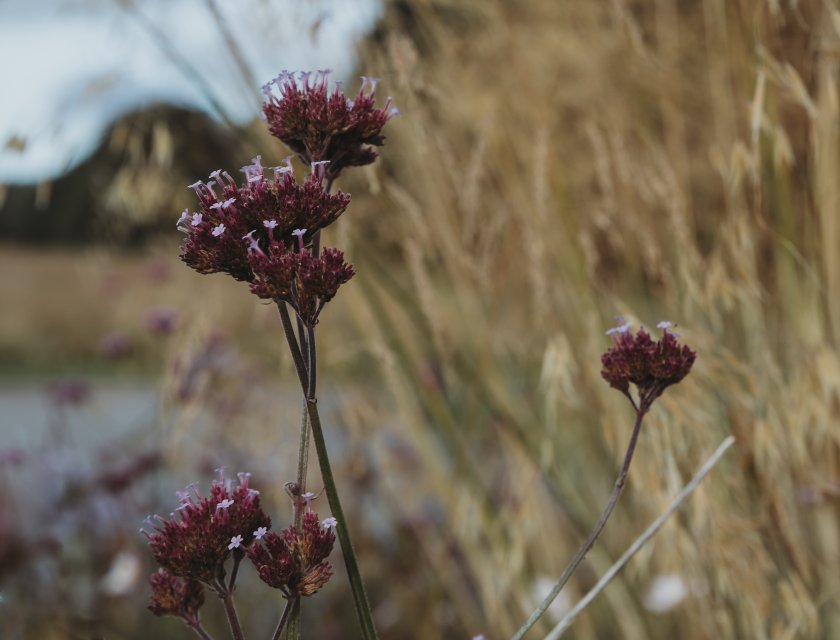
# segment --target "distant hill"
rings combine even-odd
[[[155,106],[128,114],[111,127],[98,148],[89,159],[57,180],[34,185],[0,186],[0,241],[34,245],[80,245],[106,241],[140,245],[146,238],[174,225],[180,211],[193,204],[194,196],[185,186],[221,167],[233,171],[248,153],[240,141],[240,136],[216,123],[204,114],[168,106]]]

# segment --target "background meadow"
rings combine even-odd
[[[681,510],[569,631],[572,638],[840,638],[840,358],[840,7],[827,0],[576,1],[391,0],[345,60],[349,92],[358,74],[375,75],[404,115],[386,125],[387,142],[376,165],[344,173],[337,186],[355,196],[346,215],[329,231],[359,272],[324,313],[319,329],[322,404],[338,478],[381,638],[506,638],[523,622],[594,524],[611,489],[633,422],[625,402],[600,379],[600,357],[617,314],[648,326],[667,318],[699,355],[692,375],[661,398],[646,421],[626,492],[598,545],[532,637],[543,637],[554,617],[576,601],[659,513],[724,437],[733,434],[737,443]],[[250,470],[279,528],[291,512],[282,485],[293,477],[300,403],[275,312],[222,276],[199,276],[178,262],[177,215],[194,200],[186,185],[222,166],[233,172],[257,153],[276,160],[288,154],[258,121],[158,104],[129,112],[111,125],[94,155],[61,178],[3,187],[0,214],[0,371],[0,471],[8,488],[0,498],[0,635],[5,638],[189,638],[188,629],[145,612],[151,557],[138,530],[147,513],[172,511],[176,490],[197,479],[206,487],[216,467]],[[341,573],[304,608],[305,634],[314,638],[355,638],[348,586]],[[269,634],[281,606],[245,569],[238,599],[252,636]],[[246,71],[250,46],[234,28],[222,51]],[[299,37],[313,44],[335,7],[320,2],[321,13]],[[207,602],[207,628],[225,629],[214,602]]]

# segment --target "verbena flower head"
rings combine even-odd
[[[351,99],[344,95],[339,81],[331,93],[328,88],[329,70],[318,71],[313,80],[310,72],[291,73],[286,71],[262,88],[267,100],[262,107],[271,133],[281,140],[305,162],[330,161],[325,170],[327,177],[334,178],[347,166],[362,166],[374,162],[378,155],[371,147],[384,145],[383,126],[400,111],[391,106],[390,96],[381,108],[375,108],[377,79],[363,77],[359,93]]]
[[[248,486],[249,474],[239,473],[239,482],[236,486],[220,472],[220,478],[212,483],[209,497],[202,497],[196,487],[179,493],[181,504],[169,520],[156,516],[157,525],[152,533],[146,532],[153,555],[159,564],[176,576],[209,582],[221,572],[223,563],[233,550],[250,545],[254,539],[254,532],[271,526],[270,518],[260,508],[259,493]],[[237,540],[237,545],[232,545],[232,540]]]
[[[192,215],[186,210],[178,221],[178,229],[187,235],[181,250],[181,259],[201,274],[226,272],[238,280],[249,282],[251,289],[259,298],[288,302],[307,326],[314,326],[323,307],[354,274],[353,267],[343,261],[343,252],[328,247],[316,258],[305,248],[318,231],[336,220],[346,209],[350,197],[342,193],[330,194],[325,191],[323,172],[315,168],[303,184],[298,184],[288,163],[267,178],[259,156],[243,169],[248,181],[240,188],[226,172],[214,171],[209,183],[198,182],[192,185],[198,195],[201,211]]]
[[[294,229],[306,228],[308,241],[318,231],[335,221],[345,210],[351,197],[341,192],[330,194],[325,191],[322,178],[312,173],[302,184],[298,184],[291,169],[266,176],[258,155],[253,162],[242,169],[248,179],[240,188],[228,172],[216,171],[211,174],[212,180],[207,183],[200,181],[191,185],[198,196],[200,211],[191,215],[185,210],[176,226],[186,237],[181,249],[181,258],[186,264],[202,274],[221,272],[229,274],[238,280],[252,282],[255,276],[248,255],[255,250],[265,251],[273,242],[291,248],[296,246],[291,235]]]
[[[630,329],[630,325],[621,320],[621,325],[606,332],[612,336],[613,344],[602,357],[602,376],[611,386],[628,395],[631,382],[637,387],[641,406],[646,408],[669,386],[680,382],[690,371],[697,354],[687,346],[679,344],[676,334],[670,331],[670,323],[658,323],[663,332],[660,340],[654,340],[642,327],[634,334]]]
[[[160,569],[152,575],[149,580],[152,590],[152,595],[148,609],[157,616],[169,615],[182,618],[189,626],[198,626],[199,610],[204,603],[204,589],[198,581],[190,579],[181,579],[164,569]]]
[[[264,535],[257,543],[246,549],[246,553],[256,568],[261,579],[271,587],[279,589],[286,597],[303,596],[311,596],[326,584],[333,572],[330,563],[326,560],[332,550],[335,540],[334,527],[328,518],[323,525],[314,511],[307,510],[302,519],[301,532],[292,526],[283,530],[281,536],[271,532]]]

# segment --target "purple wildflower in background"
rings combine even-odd
[[[116,330],[103,337],[99,344],[99,350],[108,360],[120,360],[132,353],[134,346],[132,340],[128,335],[121,331]]]
[[[696,353],[688,347],[678,343],[676,334],[670,331],[671,323],[659,323],[663,333],[659,340],[655,340],[641,327],[634,335],[630,330],[630,326],[621,319],[622,325],[607,332],[613,338],[613,344],[602,357],[602,377],[614,388],[629,396],[630,383],[635,385],[639,394],[640,406],[648,407],[668,387],[681,381],[689,373],[696,358]]]
[[[178,322],[178,314],[174,309],[166,307],[152,308],[146,313],[146,327],[153,333],[159,335],[168,335],[174,331]]]
[[[50,384],[48,391],[51,401],[57,406],[79,406],[84,403],[90,398],[91,392],[91,388],[89,383],[83,380],[71,378],[57,380]]]

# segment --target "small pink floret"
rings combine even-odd
[[[239,547],[243,540],[243,535],[237,535],[232,537],[228,547],[229,551]]]

